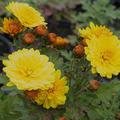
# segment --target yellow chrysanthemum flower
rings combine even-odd
[[[55,73],[55,82],[53,83],[53,87],[48,89],[49,90],[45,90],[31,91],[27,91],[25,92],[27,96],[38,104],[41,105],[43,104],[43,107],[47,109],[51,108],[49,107],[55,108],[59,105],[64,105],[66,100],[66,98],[65,94],[68,93],[69,87],[66,85],[67,83],[66,77],[61,78],[61,71],[59,70],[58,69]]]
[[[97,38],[101,36],[102,35],[111,36],[112,34],[112,33],[109,29],[104,26],[100,25],[100,26],[93,24],[95,23],[90,22],[90,27],[86,27],[85,29],[79,29],[80,36],[84,38],[85,39],[92,39],[93,37],[97,37]]]
[[[55,69],[54,68],[54,64],[48,61],[50,59],[45,55],[41,55],[39,51],[38,50],[30,49],[23,49],[12,53],[12,54],[8,56],[9,60],[3,60],[3,63],[6,67],[3,68],[4,71],[10,80],[10,83],[8,83],[8,86],[12,85],[16,85],[18,89],[23,90],[33,90],[40,89],[44,90],[49,88],[53,86],[53,82],[55,81],[54,74]]]
[[[10,4],[6,7],[8,11],[12,13],[13,15],[17,17],[17,18],[21,23],[23,26],[31,28],[31,27],[35,27],[41,25],[46,25],[46,23],[44,17],[36,10],[27,4],[26,3],[14,2],[10,2],[12,3],[8,3]]]
[[[120,74],[120,42],[116,36],[100,36],[102,37],[91,39],[93,40],[87,40],[87,42],[88,46],[85,48],[85,52],[87,56],[87,59],[91,62],[92,68],[92,72],[94,73],[98,73],[103,77],[111,78],[113,74],[114,75],[118,75],[119,72]]]
[[[7,34],[9,34],[13,36],[19,33],[23,30],[23,26],[21,24],[17,19],[5,18],[4,17],[3,25],[4,26],[0,28],[1,31]]]

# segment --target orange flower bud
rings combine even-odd
[[[80,44],[76,46],[75,47],[73,50],[74,53],[79,56],[83,56],[85,52],[84,50],[84,46]]]
[[[57,38],[57,35],[54,33],[49,33],[48,35],[48,39],[53,43],[55,43]]]
[[[60,117],[59,120],[69,120],[65,117]]]
[[[33,100],[37,97],[38,93],[38,90],[33,90],[29,91],[27,90],[23,93],[25,93],[28,99]]]
[[[100,86],[100,82],[96,80],[92,80],[88,83],[90,83],[90,89],[95,90],[97,90]]]
[[[35,32],[39,35],[44,36],[46,35],[48,31],[46,26],[42,25],[40,25],[35,28]]]
[[[23,38],[24,42],[28,44],[30,44],[34,42],[35,40],[35,36],[31,33],[25,33],[24,37]]]
[[[65,38],[59,37],[59,35],[56,39],[56,40],[53,44],[53,45],[58,46],[65,46],[69,44],[69,40]]]
[[[65,46],[69,44],[69,40],[65,38],[63,38],[59,36],[58,36],[54,33],[49,33],[48,36],[49,40],[51,41],[54,46]]]
[[[83,39],[81,42],[81,43],[85,48],[87,45],[86,40],[88,39]]]

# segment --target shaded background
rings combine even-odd
[[[63,36],[67,36],[73,34],[75,34],[74,29],[75,31],[75,28],[80,26],[82,27],[88,25],[90,21],[92,21],[98,24],[103,24],[110,27],[115,33],[119,35],[120,31],[119,29],[120,25],[119,26],[120,14],[120,0],[1,0],[0,3],[0,12],[1,20],[5,15],[9,16],[8,12],[7,14],[4,8],[6,4],[11,1],[15,1],[26,2],[30,4],[40,10],[46,18],[46,20],[48,23],[49,29],[52,31],[56,31],[56,33],[58,33]]]

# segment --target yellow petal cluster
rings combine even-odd
[[[120,72],[120,40],[118,40],[118,37],[109,35],[110,36],[105,35],[101,35],[103,36],[97,38],[97,37],[92,38],[94,39],[88,40],[87,41],[87,45],[88,45],[85,49],[85,51],[87,58],[90,62],[92,67],[92,72],[94,73],[98,73],[103,77],[111,78],[113,74],[114,75],[118,75]]]
[[[101,35],[110,36],[112,35],[112,33],[109,29],[104,26],[100,25],[100,26],[93,24],[95,23],[90,22],[90,26],[85,28],[86,29],[79,29],[80,36],[84,38],[85,39],[93,39],[93,37],[97,37],[97,38],[101,36]]]
[[[67,83],[66,77],[61,78],[61,71],[59,70],[58,69],[55,73],[55,82],[53,83],[53,87],[52,87],[47,90],[30,91],[28,91],[26,93],[28,96],[29,97],[33,99],[33,102],[34,100],[37,104],[42,105],[43,105],[44,108],[48,109],[52,107],[52,108],[56,108],[58,105],[62,105],[65,104],[66,98],[65,94],[68,93],[69,87],[66,85]]]
[[[3,25],[4,26],[0,28],[1,31],[7,34],[9,34],[13,36],[19,33],[23,30],[23,26],[21,24],[17,19],[5,18],[4,17]]]
[[[41,25],[46,25],[46,23],[44,17],[40,14],[42,13],[40,13],[36,10],[27,4],[26,3],[16,2],[10,2],[12,3],[8,3],[10,4],[6,7],[8,11],[12,13],[13,15],[17,17],[17,18],[21,23],[23,26],[31,28],[34,27]]]
[[[51,62],[49,62],[49,58],[45,55],[41,55],[39,51],[38,50],[30,49],[25,49],[24,47],[24,49],[14,52],[8,56],[8,60],[3,60],[4,67],[3,70],[9,78],[10,82],[8,85],[13,85],[17,86],[18,89],[23,90],[33,90],[40,89],[45,90],[53,86],[53,82],[55,81],[54,75],[55,67],[54,69],[54,64]]]

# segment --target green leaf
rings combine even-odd
[[[118,92],[120,92],[120,81],[116,80],[114,80],[106,84],[102,84],[100,88],[97,90],[96,94],[100,100],[101,99],[103,101],[105,101],[108,102],[106,101],[112,99],[113,95],[117,93]]]
[[[8,81],[8,77],[6,75],[0,74],[0,84],[6,84]]]

